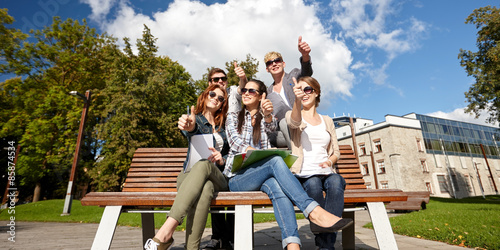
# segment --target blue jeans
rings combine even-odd
[[[280,156],[274,156],[255,163],[243,170],[239,171],[236,175],[229,179],[229,187],[231,191],[253,191],[260,190],[266,193],[273,203],[274,214],[281,231],[283,249],[289,244],[294,243],[301,244],[298,232],[298,228],[294,208],[294,204],[303,212],[306,219],[310,212],[319,205],[314,199],[309,197],[302,187],[300,183],[291,172]]]
[[[320,204],[327,211],[341,218],[342,216],[344,205],[344,192],[346,183],[343,177],[338,174],[333,174],[329,175],[321,175],[304,178],[298,178],[307,194]],[[321,249],[327,249],[331,250],[336,248],[334,246],[336,241],[337,233],[323,233],[315,235],[315,245]],[[326,196],[322,195],[325,190]]]

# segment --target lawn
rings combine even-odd
[[[431,198],[426,210],[410,213],[390,218],[391,223],[394,233],[414,237],[443,242],[450,244],[480,249],[500,249],[500,196],[487,196],[486,199],[478,197],[459,199]]]
[[[444,242],[451,244],[480,249],[500,249],[500,196],[478,197],[459,199],[431,198],[426,210],[404,214],[390,219],[394,233],[431,240]],[[11,216],[15,216],[15,221],[67,222],[82,223],[99,223],[104,208],[92,206],[81,206],[80,202],[76,200],[72,203],[71,216],[61,216],[65,200],[48,200],[27,204],[15,206],[15,214],[9,214],[7,209],[0,211],[0,220],[9,221]],[[133,214],[125,213],[120,216],[119,225],[140,227],[140,214]],[[274,220],[273,214],[254,214],[254,223],[270,221]],[[155,225],[158,229],[165,220],[165,216],[161,214],[155,214]],[[210,215],[206,225],[210,228]],[[183,230],[184,224],[176,229]],[[371,228],[371,222],[366,226]],[[303,218],[302,214],[297,217]]]

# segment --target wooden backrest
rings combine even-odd
[[[176,178],[182,169],[183,163],[186,158],[187,152],[187,148],[138,148],[134,154],[128,174],[122,190],[124,192],[169,192],[176,191]],[[341,156],[338,162],[339,171],[346,181],[347,184],[346,189],[366,189],[362,175],[356,158],[352,149],[349,145],[340,145]]]

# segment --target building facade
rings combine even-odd
[[[471,196],[498,194],[498,187],[500,183],[500,152],[497,145],[497,141],[500,137],[500,132],[497,128],[438,118],[412,113],[401,117],[399,116],[387,115],[384,122],[374,124],[372,120],[357,118],[353,118],[353,128],[344,125],[349,122],[349,117],[332,118],[336,124],[339,143],[354,146],[357,152],[360,166],[367,187],[381,189],[401,189],[405,191],[430,191],[432,196],[461,198]],[[355,134],[354,139],[351,135],[353,130]]]

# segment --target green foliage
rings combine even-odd
[[[103,79],[105,74],[106,52],[116,50],[115,40],[109,37],[96,34],[95,30],[88,27],[84,20],[82,25],[77,21],[69,19],[63,22],[56,16],[52,25],[33,32],[34,42],[25,42],[14,50],[8,53],[2,50],[6,56],[1,73],[16,73],[19,77],[9,79],[0,84],[0,95],[3,103],[9,103],[0,115],[0,137],[10,136],[18,138],[17,142],[22,145],[22,150],[19,156],[16,171],[20,181],[16,183],[25,189],[33,189],[34,184],[65,188],[57,182],[67,182],[66,176],[69,172],[74,152],[83,102],[67,94],[73,90],[84,92],[87,88],[97,92],[104,87]],[[87,148],[92,142],[92,138],[87,138],[83,143]],[[5,30],[5,23],[0,23],[1,30]],[[96,120],[91,116],[89,126]],[[21,194],[27,195],[28,191]]]
[[[97,127],[96,137],[103,143],[100,158],[96,163],[96,167],[89,171],[89,175],[99,191],[119,190],[129,168],[132,156],[136,149],[140,147],[177,147],[186,146],[186,142],[177,128],[178,117],[185,113],[186,106],[194,104],[196,100],[195,90],[190,81],[190,76],[181,65],[167,57],[156,57],[157,48],[155,44],[156,39],[151,34],[149,28],[145,27],[142,39],[137,40],[138,55],[134,55],[129,40],[125,39],[125,53],[115,57],[114,66],[110,69],[106,83],[106,87],[102,92],[102,103],[101,122]]]
[[[482,110],[486,110],[489,115],[488,122],[493,123],[500,121],[500,10],[495,7],[488,6],[477,9],[466,19],[466,23],[474,23],[478,31],[477,43],[478,51],[474,52],[461,49],[458,57],[461,65],[466,71],[468,75],[475,77],[475,82],[465,94],[466,98],[469,103],[465,112],[474,113],[477,118]]]
[[[486,200],[481,197],[475,197],[460,199],[435,198],[431,197],[427,209],[390,218],[391,223],[394,233],[431,240],[445,242],[449,244],[482,249],[500,249],[500,243],[498,237],[500,233],[500,196],[488,196]]]

